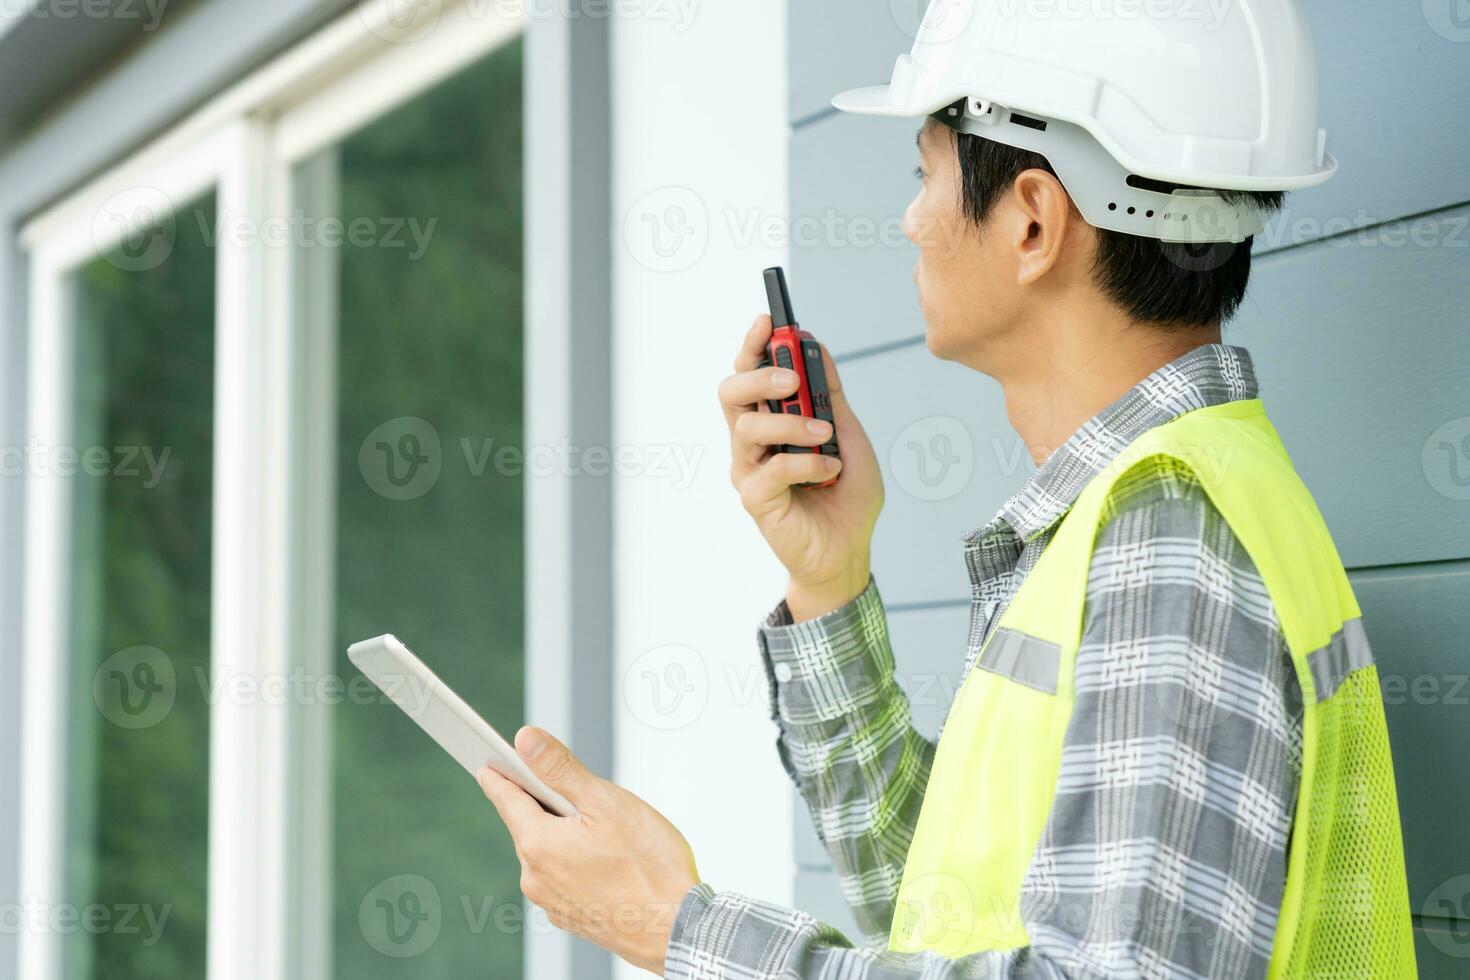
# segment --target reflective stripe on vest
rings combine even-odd
[[[1061,650],[1059,645],[1010,629],[1000,628],[982,650],[978,663],[978,667],[1049,694],[1056,693]]]
[[[1020,915],[1020,892],[1059,782],[1063,740],[1073,707],[1076,659],[1093,547],[1111,486],[1133,465],[1149,456],[1168,455],[1190,467],[1255,564],[1271,598],[1303,693],[1303,756],[1283,902],[1271,951],[1271,977],[1350,976],[1411,980],[1416,974],[1397,804],[1377,674],[1357,604],[1330,535],[1257,399],[1196,410],[1144,434],[1085,487],[1001,619],[962,685],[946,720],[900,887],[889,943],[897,951],[931,950],[950,957],[1029,944]]]

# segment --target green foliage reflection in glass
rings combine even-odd
[[[394,632],[499,729],[510,733],[523,721],[523,494],[520,473],[494,464],[493,450],[522,444],[522,336],[521,47],[519,40],[358,133],[339,147],[342,220],[367,219],[384,236],[401,221],[432,230],[427,250],[417,259],[411,233],[406,247],[345,245],[340,251],[336,569],[338,670],[349,679],[357,674],[342,652],[352,640]],[[523,923],[517,864],[509,839],[473,781],[394,706],[345,703],[335,711],[334,973],[342,979],[520,977]],[[438,480],[408,487],[401,500],[371,472],[379,453],[397,453],[404,431],[416,436],[404,452],[433,454],[432,439],[406,417],[425,420],[437,441]],[[410,460],[389,456],[385,462],[408,468]]]
[[[209,725],[207,686],[210,616],[215,257],[212,245],[215,204],[212,197],[179,210],[168,255],[139,270],[138,255],[122,248],[78,271],[72,284],[75,343],[75,451],[92,456],[85,470],[69,482],[73,492],[71,659],[65,876],[67,903],[78,917],[61,930],[66,976],[124,980],[192,980],[205,974]]]

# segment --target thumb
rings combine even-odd
[[[860,458],[847,450],[859,450],[870,454],[872,450],[864,448],[870,444],[866,433],[846,397],[835,361],[824,345],[822,349],[825,371],[833,409],[834,425],[843,449],[842,457],[845,466],[850,466]]]
[[[527,726],[520,729],[515,740],[516,749],[534,773],[550,787],[559,792],[580,809],[599,783],[599,778],[590,771],[558,740],[540,728]]]
[[[830,354],[825,345],[821,347],[826,380],[834,411],[834,417],[839,415],[852,416],[852,411],[847,401],[835,361]]]

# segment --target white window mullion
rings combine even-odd
[[[293,661],[311,682],[312,696],[292,706],[291,781],[288,970],[291,977],[328,977],[332,975],[334,890],[332,873],[334,804],[332,705],[320,681],[335,674],[337,658],[335,645],[337,485],[336,460],[338,412],[337,377],[341,248],[314,248],[273,253],[272,319],[288,325],[289,373],[279,368],[293,408],[283,423],[297,441],[290,455],[292,573],[290,622],[295,651]],[[276,211],[316,222],[337,216],[340,206],[340,156],[325,150],[293,170],[285,158],[276,159],[272,187]]]
[[[35,462],[28,468],[25,543],[24,659],[21,731],[20,901],[23,908],[36,908],[47,917],[65,901],[64,879],[66,701],[64,689],[69,667],[68,620],[71,542],[70,481],[51,466]],[[32,255],[28,375],[27,446],[49,454],[71,443],[72,334],[63,269],[44,251]],[[62,977],[61,935],[44,927],[20,930],[18,976],[23,980],[51,980]]]
[[[289,643],[283,610],[288,579],[283,512],[282,406],[275,403],[284,395],[272,373],[280,363],[282,324],[265,315],[270,249],[263,238],[269,206],[269,132],[263,123],[248,117],[230,128],[218,195],[213,585],[212,589],[208,980],[269,980],[286,977],[286,811],[288,771]]]

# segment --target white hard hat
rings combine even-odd
[[[835,107],[849,112],[902,116],[934,115],[955,128],[1045,155],[1089,224],[1170,241],[1239,241],[1263,228],[1264,216],[1251,205],[1232,206],[1208,190],[1283,191],[1321,184],[1337,169],[1318,124],[1316,64],[1311,38],[1295,0],[931,0],[911,53],[898,57],[890,84],[851,90],[832,99]]]

